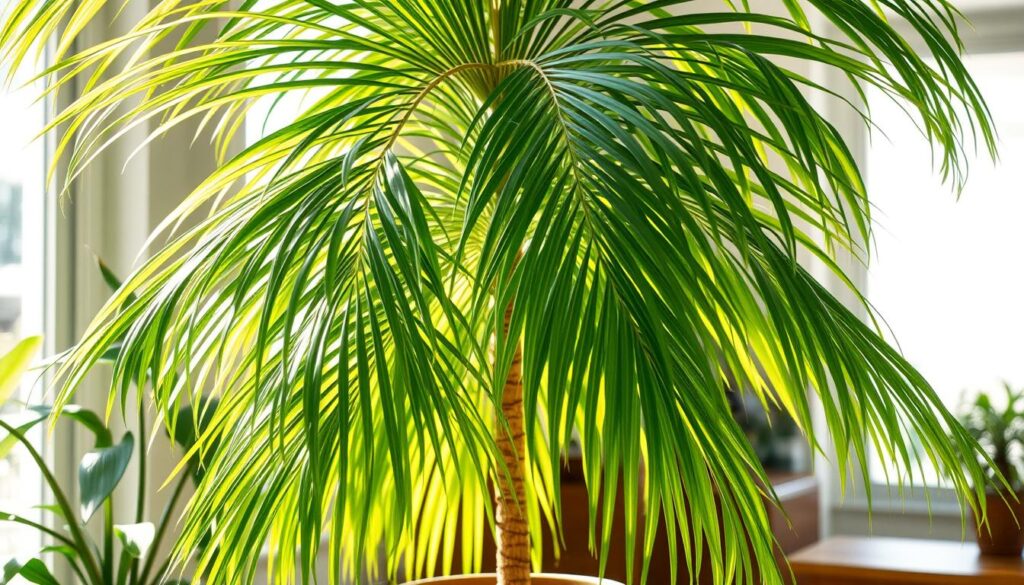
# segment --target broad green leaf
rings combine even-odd
[[[155,532],[155,528],[152,523],[146,522],[142,523],[123,525],[114,525],[114,532],[123,548],[122,550],[132,558],[139,558],[145,555],[153,541]]]
[[[99,415],[90,410],[74,404],[63,407],[59,412],[59,416],[79,423],[93,434],[95,438],[95,447],[109,447],[113,442],[111,433]],[[54,412],[53,407],[48,405],[33,405],[28,410],[48,419]]]
[[[121,479],[130,462],[134,448],[134,441],[131,433],[126,433],[120,442],[114,446],[96,449],[86,454],[80,463],[78,476],[79,484],[80,510],[83,524],[87,522],[111,494]]]
[[[33,558],[25,561],[14,559],[7,562],[3,568],[3,578],[0,582],[0,585],[5,585],[11,582],[16,577],[21,577],[31,583],[38,585],[60,585],[50,572],[46,566],[41,560]]]
[[[76,421],[91,431],[96,436],[96,447],[105,447],[112,444],[112,439],[109,431],[98,416],[94,412],[75,405],[67,405],[61,413],[61,416]],[[3,416],[4,420],[16,428],[20,434],[24,434],[51,416],[53,412],[53,407],[46,405],[34,405],[23,411]],[[0,441],[0,457],[6,456],[19,442],[14,435],[5,435]]]
[[[73,561],[78,558],[78,551],[70,545],[52,545],[44,547],[41,551],[43,553],[52,553],[60,555],[71,561]]]
[[[12,349],[0,359],[0,405],[6,403],[21,382],[22,376],[29,366],[42,345],[42,337],[30,337],[22,340]]]

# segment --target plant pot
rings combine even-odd
[[[535,574],[531,580],[531,585],[622,585],[621,583],[607,579],[599,580],[599,578],[568,575],[548,574]],[[496,574],[486,574],[466,575],[430,578],[411,582],[405,585],[496,585]]]
[[[983,555],[1020,557],[1024,548],[1024,491],[1016,493],[1018,501],[1013,501],[1011,496],[1005,495],[1008,500],[1004,501],[1004,494],[996,492],[986,493],[987,525],[981,526],[975,523],[979,549]]]

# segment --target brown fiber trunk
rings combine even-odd
[[[499,472],[496,476],[496,507],[497,585],[531,585],[530,543],[525,504],[525,494],[523,457],[525,453],[525,438],[522,383],[521,374],[522,350],[521,343],[517,342],[513,360],[505,382],[501,407],[503,415],[509,426],[507,433],[500,423],[496,425],[496,440],[509,475]],[[504,326],[507,333],[513,308],[511,302],[505,312]]]

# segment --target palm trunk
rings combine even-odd
[[[529,585],[531,569],[530,556],[530,544],[526,508],[523,459],[525,452],[525,437],[522,382],[521,375],[522,347],[517,340],[513,360],[505,382],[501,406],[502,414],[509,426],[508,433],[500,423],[495,425],[496,441],[509,474],[498,473],[496,477],[497,486],[495,491],[496,509],[497,585]],[[504,326],[507,334],[513,307],[511,302],[505,311]]]
[[[505,381],[498,424],[495,425],[496,441],[508,473],[496,473],[495,501],[497,585],[531,585],[530,543],[526,507],[523,458],[526,452],[525,437],[522,378],[521,374],[522,350],[521,343],[517,338],[513,359]],[[501,0],[491,0],[489,6],[492,31],[495,63],[502,61],[500,51],[503,45],[499,20]],[[514,304],[511,300],[505,310],[503,325],[506,337],[509,331]],[[507,430],[500,424],[502,416],[508,424]],[[502,181],[502,191],[508,177]]]

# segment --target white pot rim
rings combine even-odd
[[[608,578],[600,579],[596,577],[546,573],[536,573],[531,576],[536,579],[543,578],[548,582],[573,584],[576,585],[622,585],[621,583]],[[454,585],[466,580],[492,577],[496,579],[497,577],[495,573],[478,573],[480,574],[457,575],[431,578],[409,582],[404,585],[429,585],[437,583],[448,583]]]

